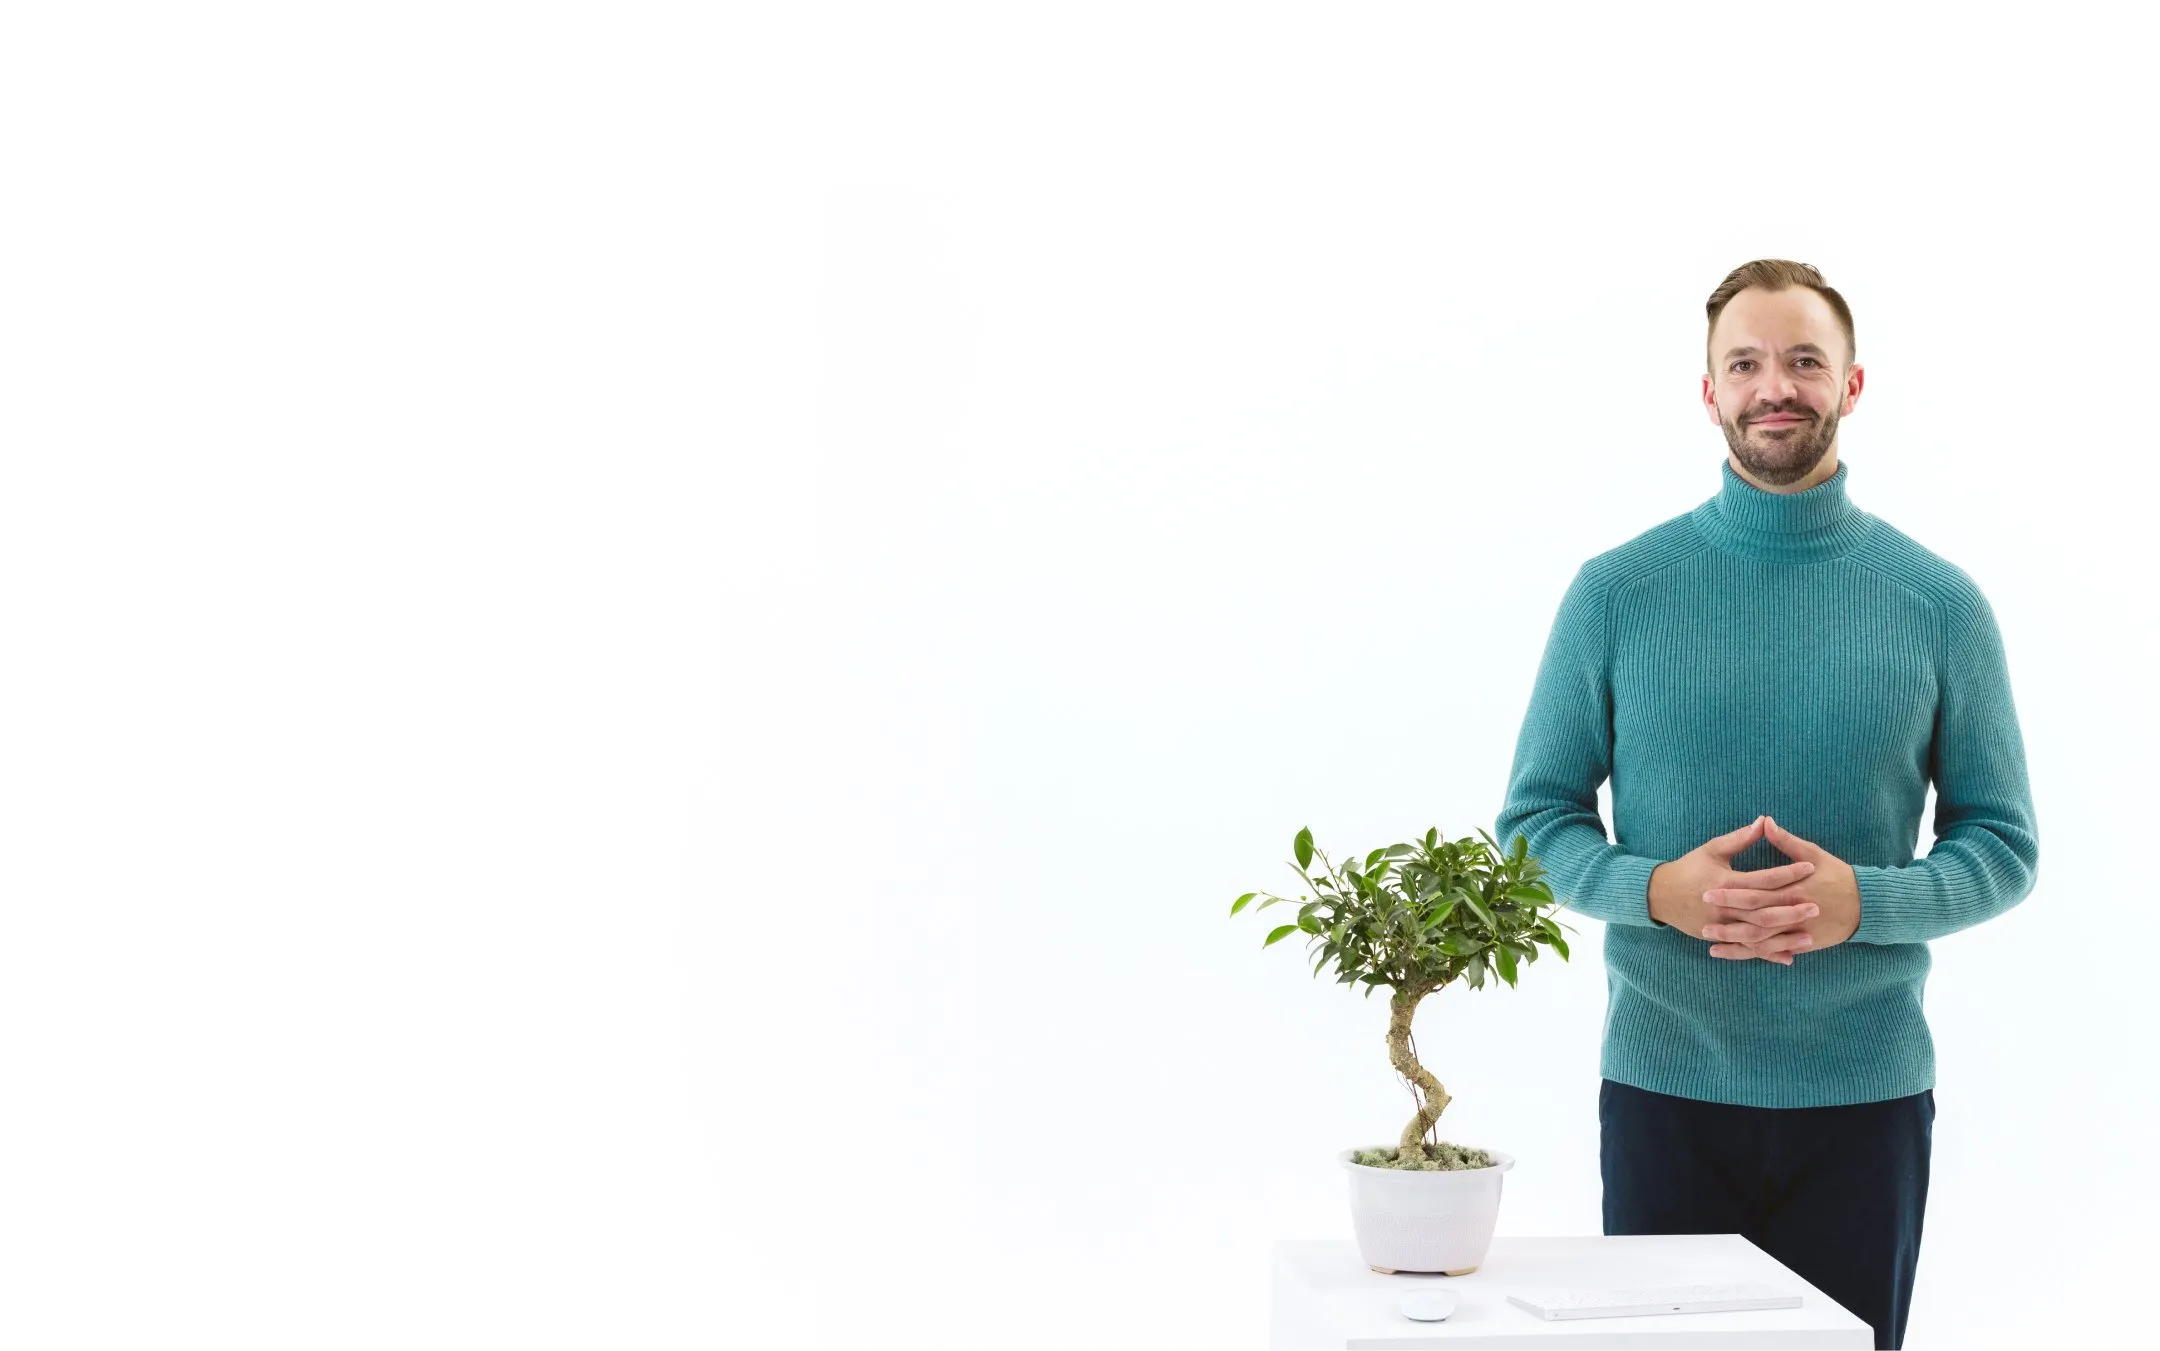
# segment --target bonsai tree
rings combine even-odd
[[[1408,1083],[1418,1109],[1393,1148],[1358,1150],[1353,1160],[1373,1166],[1436,1170],[1492,1166],[1490,1154],[1426,1139],[1451,1099],[1442,1085],[1418,1060],[1411,1026],[1420,1001],[1459,977],[1482,989],[1490,971],[1514,988],[1521,962],[1535,962],[1541,942],[1569,959],[1560,924],[1541,910],[1558,907],[1521,833],[1506,853],[1480,828],[1478,839],[1439,842],[1434,828],[1417,844],[1394,844],[1337,868],[1314,845],[1309,827],[1295,836],[1296,870],[1314,892],[1301,897],[1297,919],[1267,933],[1263,948],[1303,931],[1308,953],[1318,950],[1313,975],[1334,963],[1338,982],[1392,991],[1387,1041],[1391,1063]],[[1288,898],[1253,891],[1237,897],[1229,913],[1234,917],[1258,896],[1258,911]],[[1318,882],[1307,870],[1316,852],[1325,868]]]

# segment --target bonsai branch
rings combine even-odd
[[[1426,1148],[1424,1138],[1434,1127],[1451,1098],[1438,1079],[1419,1063],[1410,1043],[1410,1032],[1417,1004],[1435,987],[1412,985],[1395,992],[1391,999],[1391,1015],[1387,1040],[1391,1061],[1396,1069],[1417,1088],[1421,1100],[1417,1113],[1403,1131],[1398,1142],[1398,1157],[1406,1161],[1424,1160]]]

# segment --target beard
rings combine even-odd
[[[1781,485],[1797,482],[1813,472],[1827,453],[1835,437],[1838,420],[1834,412],[1820,416],[1802,413],[1803,421],[1781,427],[1763,427],[1751,422],[1721,424],[1734,458],[1756,478],[1765,483]]]

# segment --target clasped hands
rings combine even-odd
[[[1855,872],[1850,865],[1827,850],[1787,831],[1765,815],[1742,829],[1711,840],[1690,855],[1659,866],[1653,873],[1653,893],[1662,892],[1662,912],[1653,917],[1710,941],[1709,955],[1730,960],[1766,959],[1789,965],[1795,952],[1821,950],[1849,940],[1860,923],[1860,896]],[[1729,866],[1733,856],[1764,837],[1794,862],[1750,873],[1734,873]],[[1670,868],[1676,871],[1661,882],[1656,874]]]

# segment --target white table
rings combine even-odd
[[[1872,1349],[1872,1328],[1738,1234],[1613,1236],[1495,1237],[1485,1261],[1468,1276],[1379,1274],[1360,1260],[1354,1241],[1277,1241],[1273,1247],[1272,1351],[1395,1351],[1560,1347],[1583,1351],[1593,1348]],[[1802,1295],[1800,1308],[1546,1321],[1506,1301],[1509,1290],[1533,1286],[1618,1287],[1761,1282]],[[1433,1287],[1457,1294],[1458,1309],[1443,1322],[1417,1322],[1403,1316],[1396,1305],[1403,1293]]]

